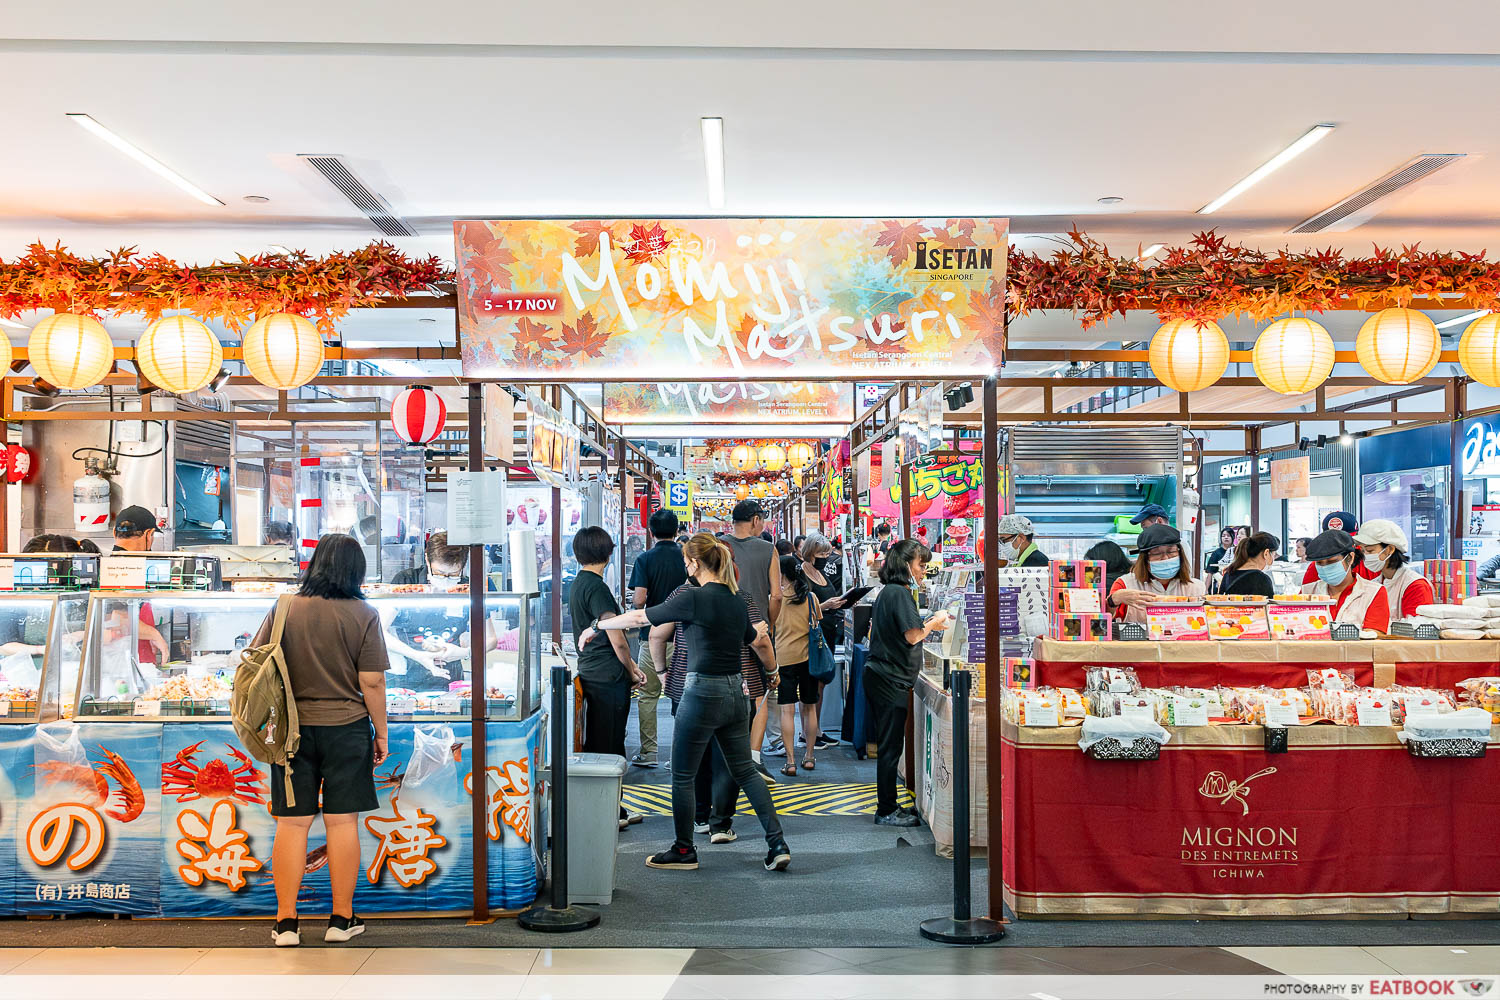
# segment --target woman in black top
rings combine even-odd
[[[932,557],[931,551],[915,540],[905,539],[892,546],[880,569],[881,588],[871,615],[868,662],[862,679],[870,714],[871,727],[877,746],[877,825],[907,827],[920,825],[915,812],[897,807],[896,788],[898,766],[903,752],[908,700],[921,666],[921,644],[931,633],[948,627],[947,615],[942,611],[924,623],[920,615],[914,591],[915,581],[922,579],[926,564]]]
[[[1205,559],[1205,576],[1211,576],[1219,571],[1226,558],[1231,557],[1236,545],[1235,538],[1235,530],[1231,527],[1226,527],[1221,530],[1219,547],[1211,551]]]
[[[1256,532],[1238,543],[1233,560],[1225,571],[1216,592],[1225,595],[1258,595],[1270,598],[1275,595],[1275,588],[1272,580],[1266,571],[1275,559],[1279,544],[1275,537],[1265,532]]]
[[[1112,588],[1115,581],[1131,571],[1133,563],[1118,544],[1106,539],[1095,544],[1085,553],[1084,559],[1102,561],[1106,564],[1107,589]]]
[[[675,843],[646,862],[652,868],[691,870],[699,867],[693,840],[697,774],[711,740],[717,743],[733,778],[745,792],[764,828],[768,849],[764,865],[769,872],[786,870],[791,858],[771,797],[750,755],[751,700],[745,692],[740,649],[749,643],[768,667],[773,687],[777,674],[769,637],[752,625],[745,599],[738,594],[732,575],[733,560],[729,548],[709,534],[697,534],[683,548],[685,569],[700,586],[679,590],[660,605],[628,612],[593,624],[579,636],[580,649],[596,639],[597,631],[679,623],[688,647],[688,673],[674,726],[672,756],[672,790]]]

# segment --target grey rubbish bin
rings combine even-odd
[[[621,787],[628,765],[622,756],[606,754],[584,753],[570,755],[568,759],[568,891],[570,903],[606,904],[611,902],[614,889]]]

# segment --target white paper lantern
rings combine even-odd
[[[110,371],[114,360],[112,343],[109,334],[97,320],[87,316],[68,313],[57,313],[42,320],[32,329],[28,347],[30,364],[44,381],[60,389],[80,389],[99,384]]]
[[[1500,314],[1490,313],[1475,320],[1466,328],[1458,346],[1458,359],[1462,368],[1470,377],[1483,384],[1493,387],[1500,386]]]
[[[246,368],[256,380],[267,386],[278,389],[292,389],[305,384],[317,375],[323,365],[325,354],[322,339],[314,323],[304,317],[287,313],[277,313],[257,319],[246,332],[242,344],[242,358]]]
[[[222,345],[212,331],[197,319],[187,316],[173,316],[158,319],[144,331],[136,346],[136,364],[142,375],[153,384],[173,393],[193,392],[206,386],[221,369],[223,361]]]
[[[1216,322],[1180,319],[1166,322],[1151,339],[1148,352],[1148,359],[1154,375],[1167,387],[1180,392],[1196,391],[1212,385],[1223,375],[1229,361],[1229,347],[1227,338]]]
[[[14,360],[14,353],[12,344],[4,332],[0,330],[0,378],[10,374],[10,368]]]
[[[1307,318],[1293,317],[1275,320],[1260,334],[1254,346],[1253,363],[1257,377],[1271,390],[1283,394],[1298,394],[1311,391],[1327,380],[1335,365],[1335,346],[1330,334],[1321,324]]]
[[[1357,333],[1356,354],[1360,363],[1371,376],[1390,384],[1407,384],[1426,375],[1436,365],[1441,349],[1440,334],[1431,320],[1422,311],[1406,308],[1386,308],[1368,318]]]

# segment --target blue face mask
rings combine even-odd
[[[1173,557],[1162,560],[1149,562],[1149,569],[1152,576],[1160,580],[1166,580],[1176,577],[1179,573],[1181,562],[1180,557]]]
[[[1347,568],[1341,561],[1331,564],[1317,564],[1316,569],[1318,575],[1322,582],[1329,587],[1337,586],[1343,582],[1348,574]]]

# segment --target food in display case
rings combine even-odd
[[[0,594],[0,723],[36,723],[71,717],[84,628],[85,596],[80,594],[17,592]]]
[[[1211,601],[1206,604],[1206,613],[1209,637],[1218,640],[1266,640],[1270,638],[1270,631],[1264,606],[1223,604]]]
[[[76,685],[80,719],[103,718],[114,720],[228,719],[231,684],[243,650],[249,646],[276,604],[274,595],[219,592],[98,592],[89,599],[86,639]],[[372,595],[368,602],[378,611],[391,666],[387,676],[387,712],[392,719],[469,718],[470,712],[469,596],[425,593]],[[542,687],[538,595],[493,593],[486,596],[485,646],[488,718],[524,718],[539,704]]]

